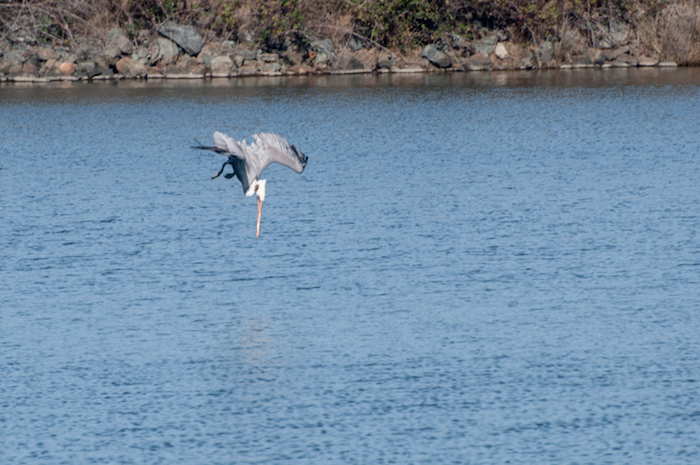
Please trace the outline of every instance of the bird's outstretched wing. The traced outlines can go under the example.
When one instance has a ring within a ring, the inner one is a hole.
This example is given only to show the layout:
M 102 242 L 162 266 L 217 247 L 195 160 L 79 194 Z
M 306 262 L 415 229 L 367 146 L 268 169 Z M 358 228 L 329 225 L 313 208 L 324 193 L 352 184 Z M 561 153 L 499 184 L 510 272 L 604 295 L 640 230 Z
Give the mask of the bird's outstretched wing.
M 257 176 L 260 176 L 263 170 L 271 163 L 279 163 L 290 168 L 298 173 L 302 173 L 306 165 L 308 158 L 281 136 L 273 133 L 260 133 L 252 136 L 255 141 L 249 146 L 244 146 L 247 163 L 253 165 Z
M 240 143 L 225 134 L 218 132 L 214 132 L 214 146 L 197 145 L 190 148 L 209 150 L 219 153 L 228 157 L 233 156 L 244 161 L 246 157 L 244 149 L 246 146 L 245 140 Z
M 228 136 L 224 134 L 219 132 L 215 132 L 213 137 L 214 139 L 215 147 L 226 151 L 228 156 L 234 156 L 241 159 L 245 160 L 246 156 L 243 147 L 247 146 L 244 140 L 240 143 Z

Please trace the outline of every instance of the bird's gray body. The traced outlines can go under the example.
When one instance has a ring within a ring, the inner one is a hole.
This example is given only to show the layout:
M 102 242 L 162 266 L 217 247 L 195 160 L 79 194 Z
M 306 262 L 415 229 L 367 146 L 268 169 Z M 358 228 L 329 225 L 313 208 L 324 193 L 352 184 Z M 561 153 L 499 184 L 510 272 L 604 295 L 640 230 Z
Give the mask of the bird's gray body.
M 226 164 L 230 164 L 234 170 L 234 173 L 225 177 L 235 176 L 240 180 L 245 194 L 254 182 L 259 179 L 265 168 L 272 163 L 279 163 L 290 168 L 298 173 L 303 173 L 308 158 L 281 136 L 273 133 L 262 133 L 253 135 L 254 142 L 249 146 L 245 140 L 239 142 L 221 132 L 214 132 L 214 147 L 200 145 L 192 148 L 211 150 L 229 157 L 215 177 L 221 174 Z

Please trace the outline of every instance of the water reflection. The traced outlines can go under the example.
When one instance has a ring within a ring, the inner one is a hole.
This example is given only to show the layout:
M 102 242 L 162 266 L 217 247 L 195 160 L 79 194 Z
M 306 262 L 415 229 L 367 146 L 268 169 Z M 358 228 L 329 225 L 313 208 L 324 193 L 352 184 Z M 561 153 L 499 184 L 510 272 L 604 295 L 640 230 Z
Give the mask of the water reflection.
M 555 87 L 569 88 L 574 87 L 595 88 L 600 87 L 666 85 L 671 86 L 688 85 L 695 86 L 700 85 L 700 68 L 672 68 L 654 67 L 650 68 L 628 68 L 507 71 L 415 73 L 328 75 L 310 76 L 261 76 L 208 79 L 175 79 L 129 80 L 90 82 L 53 82 L 44 84 L 18 83 L 4 83 L 0 85 L 0 100 L 34 97 L 44 97 L 49 98 L 67 96 L 73 91 L 80 92 L 81 97 L 91 93 L 104 96 L 115 90 L 133 90 L 144 89 L 164 91 L 175 90 L 182 92 L 206 89 L 300 88 L 411 87 L 500 87 L 504 88 Z
M 239 329 L 239 336 L 240 344 L 245 354 L 246 362 L 256 366 L 260 366 L 269 365 L 270 361 L 275 355 L 275 340 L 271 333 L 270 324 L 264 316 L 260 315 L 250 315 Z

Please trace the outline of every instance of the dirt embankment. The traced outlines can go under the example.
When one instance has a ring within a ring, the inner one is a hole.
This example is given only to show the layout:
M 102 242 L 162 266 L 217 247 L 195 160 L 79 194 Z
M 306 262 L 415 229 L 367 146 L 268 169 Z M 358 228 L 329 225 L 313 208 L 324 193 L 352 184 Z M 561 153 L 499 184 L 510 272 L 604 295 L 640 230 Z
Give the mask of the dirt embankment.
M 43 82 L 53 80 L 137 78 L 188 78 L 327 73 L 463 71 L 565 67 L 609 67 L 699 65 L 700 61 L 700 2 L 688 0 L 593 1 L 449 0 L 415 2 L 411 0 L 366 0 L 360 3 L 343 0 L 230 1 L 214 0 L 95 0 L 7 0 L 0 3 L 0 80 Z

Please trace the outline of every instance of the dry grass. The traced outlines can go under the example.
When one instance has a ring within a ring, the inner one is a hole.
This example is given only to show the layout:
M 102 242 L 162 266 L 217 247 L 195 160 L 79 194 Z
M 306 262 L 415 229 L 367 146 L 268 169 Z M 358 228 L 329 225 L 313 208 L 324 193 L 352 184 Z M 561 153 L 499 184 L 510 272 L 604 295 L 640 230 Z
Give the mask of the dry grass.
M 685 2 L 671 5 L 664 9 L 658 20 L 659 24 L 658 28 L 661 43 L 662 55 L 666 55 L 682 65 L 700 65 L 700 6 L 694 2 Z
M 79 0 L 45 0 L 41 1 L 21 0 L 0 0 L 0 42 L 7 40 L 31 42 L 44 42 L 63 43 L 75 46 L 75 35 L 92 35 L 101 34 L 106 26 L 113 22 L 108 0 L 97 0 L 93 1 Z
M 657 56 L 665 60 L 674 60 L 680 65 L 700 66 L 700 5 L 698 1 L 685 0 L 665 3 L 662 8 L 652 9 L 644 8 L 644 5 L 637 4 L 633 16 L 637 48 L 640 53 L 652 56 Z
M 142 0 L 0 0 L 0 42 L 46 42 L 74 47 L 78 36 L 100 40 L 110 27 L 121 26 L 136 40 L 146 30 L 152 34 L 165 19 L 196 26 L 206 39 L 250 41 L 276 48 L 293 34 L 298 38 L 330 38 L 340 45 L 350 33 L 368 38 L 377 46 L 407 53 L 424 44 L 441 40 L 447 44 L 455 34 L 470 39 L 478 39 L 497 30 L 512 41 L 538 43 L 547 38 L 560 39 L 565 46 L 571 37 L 578 37 L 595 45 L 594 26 L 602 30 L 615 19 L 633 25 L 637 50 L 675 60 L 681 64 L 700 64 L 700 0 L 440 0 L 411 1 L 403 0 Z

